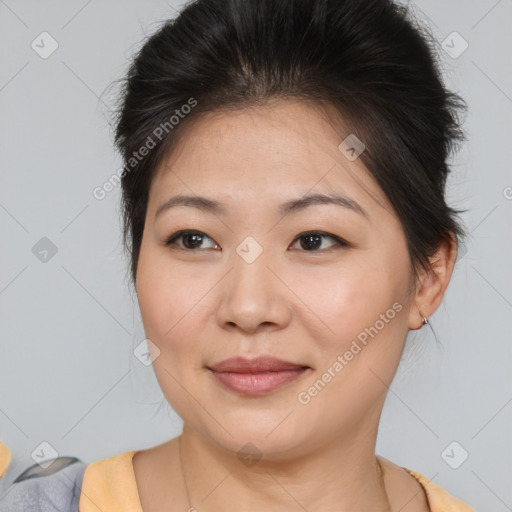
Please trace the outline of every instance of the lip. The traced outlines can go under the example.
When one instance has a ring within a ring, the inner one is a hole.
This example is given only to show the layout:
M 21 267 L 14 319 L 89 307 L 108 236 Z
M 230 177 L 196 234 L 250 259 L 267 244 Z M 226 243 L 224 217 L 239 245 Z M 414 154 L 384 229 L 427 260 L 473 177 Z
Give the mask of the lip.
M 311 367 L 305 365 L 293 363 L 269 356 L 260 356 L 260 357 L 249 359 L 242 357 L 233 357 L 208 367 L 217 380 L 223 385 L 231 390 L 242 394 L 255 396 L 267 394 L 298 378 Z

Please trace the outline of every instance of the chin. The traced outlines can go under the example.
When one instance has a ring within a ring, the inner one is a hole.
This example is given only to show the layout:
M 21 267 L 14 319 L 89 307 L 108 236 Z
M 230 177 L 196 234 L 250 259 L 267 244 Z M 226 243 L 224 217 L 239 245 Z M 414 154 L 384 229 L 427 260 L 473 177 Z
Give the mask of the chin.
M 235 415 L 223 415 L 222 427 L 210 418 L 203 418 L 208 424 L 201 427 L 194 427 L 202 436 L 212 441 L 221 448 L 235 454 L 239 457 L 246 455 L 269 460 L 277 460 L 297 456 L 302 453 L 310 440 L 316 437 L 314 432 L 308 432 L 305 424 L 293 413 L 288 416 L 289 412 L 284 413 L 285 408 L 271 412 L 243 411 L 238 410 Z

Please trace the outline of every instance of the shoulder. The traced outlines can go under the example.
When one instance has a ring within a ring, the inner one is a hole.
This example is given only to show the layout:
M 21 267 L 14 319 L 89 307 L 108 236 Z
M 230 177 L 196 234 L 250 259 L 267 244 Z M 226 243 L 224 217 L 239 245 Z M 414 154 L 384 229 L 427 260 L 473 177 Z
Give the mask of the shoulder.
M 476 512 L 469 505 L 452 495 L 420 473 L 404 467 L 399 466 L 388 460 L 379 456 L 384 469 L 386 473 L 386 484 L 390 481 L 390 487 L 394 489 L 396 495 L 405 497 L 410 496 L 411 501 L 406 505 L 412 507 L 411 511 L 429 510 L 431 512 Z
M 82 480 L 86 466 L 79 458 L 66 456 L 56 458 L 39 463 L 35 463 L 32 459 L 28 460 L 13 456 L 10 451 L 4 444 L 0 442 L 0 512 L 32 512 L 36 510 L 48 512 L 78 512 L 78 505 Z
M 474 512 L 476 510 L 460 499 L 449 493 L 446 490 L 435 484 L 425 476 L 415 471 L 404 468 L 421 484 L 427 494 L 432 512 Z
M 98 510 L 142 512 L 133 471 L 132 460 L 135 451 L 128 451 L 86 464 L 76 457 L 59 457 L 37 464 L 12 455 L 6 446 L 0 442 L 0 512 L 94 512 Z
M 80 512 L 97 512 L 98 509 L 113 512 L 123 511 L 142 512 L 133 466 L 133 457 L 136 451 L 132 450 L 124 452 L 93 462 L 87 466 L 83 477 L 82 488 L 82 493 L 80 497 Z

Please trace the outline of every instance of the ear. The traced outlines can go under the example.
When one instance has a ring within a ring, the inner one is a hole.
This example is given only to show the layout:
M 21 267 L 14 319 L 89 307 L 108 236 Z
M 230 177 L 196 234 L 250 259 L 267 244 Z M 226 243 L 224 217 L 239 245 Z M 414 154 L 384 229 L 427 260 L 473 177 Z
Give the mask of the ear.
M 455 236 L 452 235 L 440 244 L 435 254 L 429 259 L 430 263 L 430 267 L 428 271 L 422 270 L 418 278 L 415 296 L 412 306 L 409 313 L 409 329 L 417 330 L 423 326 L 423 316 L 427 318 L 431 316 L 437 309 L 441 303 L 446 290 L 450 281 L 457 255 L 457 242 Z

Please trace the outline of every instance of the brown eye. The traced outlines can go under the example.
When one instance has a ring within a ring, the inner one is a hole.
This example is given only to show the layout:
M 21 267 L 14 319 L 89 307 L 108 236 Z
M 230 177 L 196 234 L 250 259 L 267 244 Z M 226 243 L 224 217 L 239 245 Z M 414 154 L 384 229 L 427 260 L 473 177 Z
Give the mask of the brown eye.
M 194 251 L 202 248 L 201 245 L 205 240 L 212 240 L 214 247 L 209 248 L 218 248 L 219 246 L 209 237 L 205 234 L 199 231 L 181 230 L 174 234 L 166 240 L 165 245 L 168 246 L 176 245 L 180 249 Z M 181 244 L 177 244 L 176 241 L 181 241 Z
M 199 231 L 186 230 L 182 230 L 175 233 L 168 238 L 165 243 L 166 246 L 174 246 L 179 249 L 191 251 L 197 251 L 203 249 L 218 249 L 220 246 L 204 233 Z M 347 242 L 337 236 L 322 232 L 314 231 L 300 234 L 293 243 L 300 242 L 300 247 L 303 251 L 310 252 L 319 252 L 333 248 L 349 247 Z M 203 248 L 202 244 L 209 240 L 213 246 Z M 324 240 L 330 240 L 331 244 L 325 247 Z
M 319 252 L 319 250 L 325 250 L 329 249 L 333 247 L 348 247 L 348 243 L 336 236 L 321 232 L 315 231 L 300 234 L 294 241 L 300 241 L 300 245 L 303 250 L 309 252 Z M 331 245 L 326 247 L 322 247 L 322 239 L 329 239 L 333 241 Z

